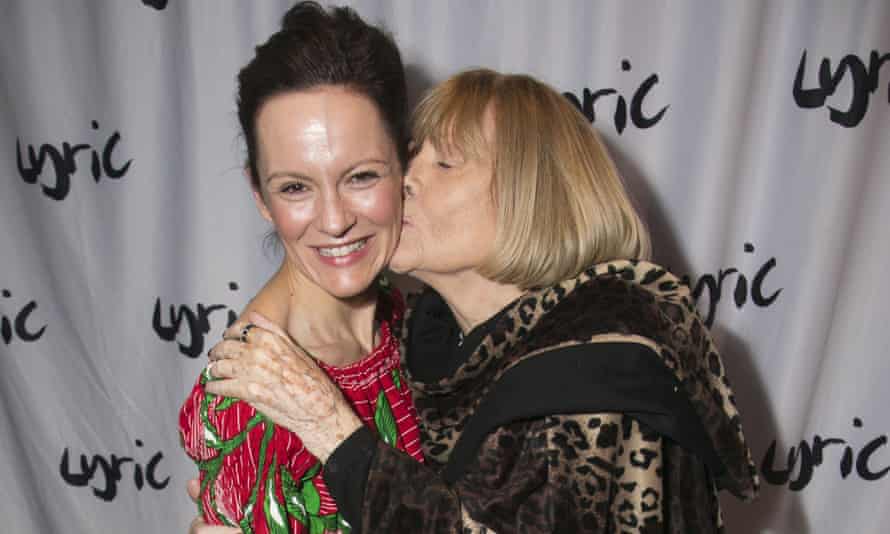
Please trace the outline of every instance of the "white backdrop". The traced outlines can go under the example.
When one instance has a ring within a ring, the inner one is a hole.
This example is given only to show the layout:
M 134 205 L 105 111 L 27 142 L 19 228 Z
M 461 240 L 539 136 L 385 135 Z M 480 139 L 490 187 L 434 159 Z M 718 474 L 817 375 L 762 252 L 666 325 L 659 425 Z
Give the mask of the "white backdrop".
M 890 5 L 887 1 L 805 2 L 456 1 L 429 3 L 379 0 L 351 2 L 366 19 L 387 25 L 403 50 L 414 94 L 460 69 L 476 66 L 534 74 L 575 97 L 612 149 L 655 235 L 656 259 L 691 277 L 725 353 L 753 451 L 765 481 L 761 500 L 747 508 L 725 499 L 730 533 L 886 533 L 890 519 L 890 449 L 887 445 L 890 363 L 887 212 L 890 208 Z M 261 245 L 266 226 L 255 211 L 240 167 L 244 155 L 234 111 L 235 73 L 252 56 L 252 48 L 275 30 L 290 1 L 1 0 L 0 11 L 0 367 L 0 510 L 4 532 L 184 532 L 194 510 L 183 489 L 195 468 L 180 450 L 176 431 L 179 406 L 232 310 L 240 310 L 279 261 Z

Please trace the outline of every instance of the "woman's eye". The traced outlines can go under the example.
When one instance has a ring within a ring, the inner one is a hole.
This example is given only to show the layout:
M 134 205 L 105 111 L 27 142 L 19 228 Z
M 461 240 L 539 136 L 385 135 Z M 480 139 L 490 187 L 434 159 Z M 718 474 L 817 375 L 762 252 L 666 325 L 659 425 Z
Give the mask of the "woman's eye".
M 307 189 L 303 184 L 295 183 L 290 183 L 285 185 L 281 188 L 281 192 L 290 195 L 298 194 L 303 192 Z
M 440 168 L 445 169 L 449 169 L 453 168 L 453 166 L 447 162 L 445 161 L 437 161 L 436 165 Z
M 366 171 L 364 172 L 357 173 L 350 176 L 350 182 L 357 184 L 365 184 L 377 179 L 381 176 L 377 172 L 371 171 Z

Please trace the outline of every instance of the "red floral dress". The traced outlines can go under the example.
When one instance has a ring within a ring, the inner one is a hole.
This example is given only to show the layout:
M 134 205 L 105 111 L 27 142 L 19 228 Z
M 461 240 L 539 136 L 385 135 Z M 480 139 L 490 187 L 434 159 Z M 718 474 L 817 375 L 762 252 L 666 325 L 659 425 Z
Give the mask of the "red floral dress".
M 274 424 L 246 403 L 232 398 L 221 397 L 205 392 L 204 386 L 211 378 L 205 368 L 182 408 L 180 414 L 180 433 L 185 451 L 199 466 L 201 487 L 199 508 L 207 523 L 240 527 L 244 533 L 263 534 L 349 532 L 349 525 L 338 513 L 336 504 L 328 491 L 322 476 L 322 467 L 318 459 L 308 452 L 297 435 Z M 366 425 L 377 431 L 384 442 L 405 452 L 418 461 L 423 462 L 416 412 L 408 388 L 401 375 L 398 340 L 391 329 L 402 320 L 404 305 L 398 291 L 380 293 L 392 305 L 380 307 L 388 316 L 380 320 L 379 343 L 371 353 L 356 363 L 343 367 L 332 367 L 320 362 L 320 366 L 338 386 Z

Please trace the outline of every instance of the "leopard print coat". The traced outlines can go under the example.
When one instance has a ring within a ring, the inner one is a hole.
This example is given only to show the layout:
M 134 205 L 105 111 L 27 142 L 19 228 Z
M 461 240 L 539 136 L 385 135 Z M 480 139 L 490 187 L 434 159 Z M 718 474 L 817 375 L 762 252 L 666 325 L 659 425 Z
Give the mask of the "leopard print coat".
M 427 464 L 420 465 L 388 446 L 377 447 L 365 487 L 360 532 L 420 532 L 491 533 L 496 532 L 707 533 L 724 531 L 716 491 L 726 489 L 745 500 L 755 497 L 759 484 L 723 364 L 695 308 L 688 287 L 659 266 L 647 262 L 617 261 L 598 265 L 555 286 L 530 291 L 512 305 L 465 363 L 449 378 L 427 384 L 408 376 L 419 412 Z

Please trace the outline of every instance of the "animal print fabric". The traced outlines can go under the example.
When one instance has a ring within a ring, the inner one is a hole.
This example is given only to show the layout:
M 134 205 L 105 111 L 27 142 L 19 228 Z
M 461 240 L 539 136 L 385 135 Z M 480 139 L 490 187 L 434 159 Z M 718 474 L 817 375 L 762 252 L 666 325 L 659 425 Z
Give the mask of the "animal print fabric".
M 722 362 L 696 310 L 688 288 L 660 266 L 645 262 L 621 261 L 596 265 L 579 276 L 552 287 L 530 291 L 519 300 L 454 375 L 432 384 L 409 379 L 418 409 L 427 467 L 407 461 L 403 454 L 379 446 L 366 484 L 361 532 L 486 532 L 707 533 L 724 531 L 716 491 L 724 487 L 745 500 L 756 496 L 759 481 L 742 433 L 740 419 Z M 719 473 L 707 468 L 698 457 L 628 415 L 619 413 L 559 414 L 505 424 L 487 435 L 473 464 L 451 485 L 440 475 L 461 432 L 492 384 L 513 366 L 563 346 L 616 341 L 638 343 L 651 348 L 677 379 L 677 388 L 687 396 L 723 466 Z

